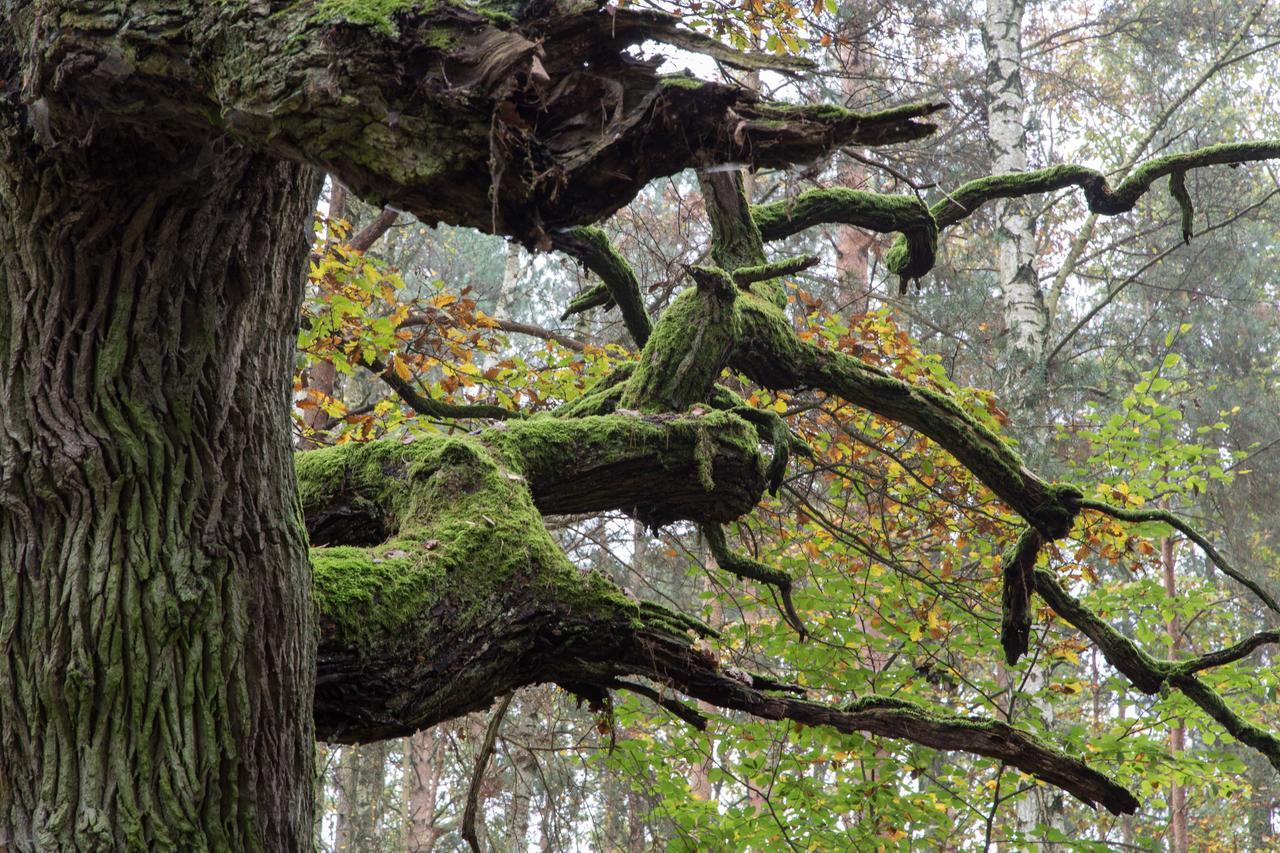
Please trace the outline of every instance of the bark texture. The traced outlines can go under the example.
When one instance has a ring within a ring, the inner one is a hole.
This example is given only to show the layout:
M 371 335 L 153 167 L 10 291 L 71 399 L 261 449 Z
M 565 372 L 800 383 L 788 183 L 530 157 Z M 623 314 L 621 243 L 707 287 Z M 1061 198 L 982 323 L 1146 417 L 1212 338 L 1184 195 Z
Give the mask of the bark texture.
M 1024 172 L 1027 166 L 1024 86 L 1022 78 L 1022 26 L 1025 9 L 1025 0 L 988 0 L 982 35 L 987 57 L 987 101 L 988 137 L 993 153 L 993 172 L 998 173 Z M 1002 200 L 996 210 L 996 240 L 998 284 L 1002 294 L 1004 317 L 1012 363 L 1019 374 L 1041 358 L 1047 332 L 1047 318 L 1034 264 L 1036 251 L 1033 219 L 1027 197 Z
M 8 849 L 284 849 L 304 847 L 310 836 L 313 628 L 305 535 L 296 507 L 287 411 L 296 319 L 318 182 L 311 169 L 258 156 L 221 141 L 144 140 L 103 126 L 89 144 L 47 146 L 39 142 L 38 113 L 0 109 L 0 428 L 0 845 Z

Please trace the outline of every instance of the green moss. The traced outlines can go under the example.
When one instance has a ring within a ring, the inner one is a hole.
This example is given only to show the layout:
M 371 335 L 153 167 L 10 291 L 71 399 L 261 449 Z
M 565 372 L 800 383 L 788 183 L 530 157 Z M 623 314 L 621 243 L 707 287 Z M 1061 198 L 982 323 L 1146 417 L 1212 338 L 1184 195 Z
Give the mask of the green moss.
M 555 472 L 571 471 L 575 461 L 566 451 L 571 447 L 577 459 L 590 459 L 593 466 L 607 466 L 613 457 L 620 459 L 634 456 L 639 448 L 651 449 L 659 466 L 676 470 L 688 467 L 690 446 L 694 447 L 701 483 L 707 487 L 716 444 L 734 448 L 745 458 L 758 457 L 759 438 L 754 428 L 743 419 L 729 412 L 709 411 L 700 415 L 654 418 L 635 417 L 622 414 L 564 419 L 545 415 L 486 431 L 481 438 L 500 454 L 505 464 L 532 479 L 551 479 Z
M 314 548 L 315 596 L 320 616 L 349 645 L 369 655 L 387 653 L 418 638 L 483 625 L 498 618 L 513 590 L 521 590 L 550 609 L 570 604 L 582 615 L 592 612 L 635 618 L 639 610 L 609 580 L 582 574 L 562 553 L 545 529 L 524 480 L 475 438 L 422 439 L 406 445 L 387 441 L 335 447 L 303 454 L 297 462 L 303 505 L 317 506 L 339 494 L 375 505 L 393 522 L 394 538 L 373 548 L 340 547 Z
M 655 325 L 620 401 L 623 407 L 649 412 L 669 412 L 685 410 L 695 403 L 707 400 L 740 335 L 741 321 L 736 306 L 736 290 L 725 272 L 719 271 L 727 285 L 715 289 L 700 287 L 687 289 L 677 296 Z
M 691 75 L 685 74 L 676 74 L 659 77 L 659 84 L 664 87 L 676 88 L 693 90 L 701 88 L 709 83 Z
M 314 18 L 319 21 L 328 22 L 340 22 L 368 26 L 390 35 L 397 33 L 392 18 L 396 13 L 412 10 L 424 10 L 432 5 L 430 0 L 322 0 L 315 8 Z

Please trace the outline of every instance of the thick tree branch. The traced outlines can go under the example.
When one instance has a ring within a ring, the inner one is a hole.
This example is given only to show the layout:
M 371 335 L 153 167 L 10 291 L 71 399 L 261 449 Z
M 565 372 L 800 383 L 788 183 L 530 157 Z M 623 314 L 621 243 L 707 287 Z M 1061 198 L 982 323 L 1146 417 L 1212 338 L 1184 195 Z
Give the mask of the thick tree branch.
M 909 384 L 857 359 L 801 341 L 784 311 L 786 297 L 777 279 L 737 288 L 725 271 L 706 267 L 696 278 L 699 287 L 683 292 L 661 318 L 622 399 L 640 408 L 649 404 L 661 409 L 682 409 L 694 401 L 710 399 L 716 378 L 729 365 L 769 389 L 816 387 L 921 432 L 950 452 L 1049 541 L 1066 536 L 1079 510 L 1081 495 L 1072 485 L 1048 485 L 1029 470 L 1006 442 L 947 395 L 927 387 Z M 740 177 L 726 172 L 702 173 L 700 179 L 713 232 L 712 257 L 727 268 L 765 266 L 762 236 L 742 195 Z
M 906 279 L 920 278 L 934 266 L 939 226 L 927 206 L 917 197 L 885 194 L 836 187 L 828 189 L 810 190 L 792 199 L 752 207 L 752 214 L 766 241 L 778 240 L 819 224 L 843 224 L 881 233 L 902 232 L 902 236 L 894 243 L 886 260 L 889 271 Z
M 1215 145 L 1185 153 L 1155 158 L 1140 165 L 1114 189 L 1100 171 L 1072 164 L 984 177 L 965 183 L 928 208 L 918 198 L 838 188 L 806 191 L 795 198 L 754 207 L 751 211 L 765 239 L 773 242 L 819 224 L 847 224 L 881 233 L 901 232 L 885 257 L 889 271 L 907 280 L 919 278 L 933 268 L 939 231 L 961 222 L 989 202 L 1051 192 L 1073 186 L 1081 188 L 1091 213 L 1110 216 L 1129 212 L 1159 178 L 1170 176 L 1170 192 L 1180 207 L 1184 239 L 1189 241 L 1192 233 L 1192 203 L 1185 184 L 1186 171 L 1216 165 L 1228 165 L 1280 158 L 1280 140 Z
M 639 282 L 630 265 L 614 247 L 603 230 L 593 227 L 578 227 L 553 234 L 552 241 L 554 246 L 578 259 L 585 267 L 599 276 L 609 298 L 607 302 L 600 302 L 597 296 L 587 300 L 580 298 L 571 303 L 561 320 L 599 304 L 609 307 L 609 303 L 618 305 L 629 332 L 638 346 L 643 347 L 652 331 L 652 324 L 644 304 Z
M 384 208 L 375 219 L 350 238 L 347 244 L 347 248 L 360 252 L 366 252 L 393 226 L 399 217 L 399 213 L 391 208 Z
M 755 428 L 729 413 L 709 412 L 703 417 L 665 415 L 550 418 L 543 416 L 500 424 L 478 435 L 478 442 L 506 458 L 509 472 L 527 486 L 538 513 L 552 515 L 624 511 L 654 526 L 681 520 L 723 524 L 750 512 L 762 495 L 766 481 Z M 313 544 L 372 544 L 388 537 L 391 513 L 383 493 L 412 472 L 412 460 L 423 451 L 415 445 L 396 454 L 392 445 L 378 443 L 372 450 L 336 449 L 317 456 L 313 452 L 298 457 L 308 529 Z M 375 465 L 379 475 L 372 483 L 353 475 L 361 465 Z M 344 462 L 324 464 L 331 452 Z
M 1280 643 L 1280 631 L 1271 630 L 1259 632 L 1229 647 L 1207 653 L 1191 660 L 1174 662 L 1173 671 L 1175 675 L 1193 674 L 1207 669 L 1225 665 L 1242 659 L 1263 646 Z
M 301 495 L 314 540 L 331 544 L 313 549 L 320 630 L 315 717 L 319 736 L 338 741 L 377 739 L 407 733 L 488 705 L 492 698 L 526 684 L 553 681 L 589 695 L 613 687 L 633 688 L 628 678 L 645 677 L 715 705 L 773 719 L 902 738 L 939 749 L 962 750 L 999 759 L 1116 813 L 1133 812 L 1138 804 L 1126 791 L 1083 764 L 1002 723 L 977 718 L 936 715 L 902 702 L 871 697 L 843 710 L 772 692 L 782 685 L 721 665 L 689 640 L 701 628 L 682 615 L 630 600 L 599 574 L 583 574 L 564 557 L 539 522 L 529 489 L 549 467 L 543 456 L 562 452 L 551 433 L 532 432 L 533 420 L 507 424 L 477 439 L 351 445 L 303 454 L 298 461 Z M 578 425 L 546 418 L 548 427 L 596 429 L 617 421 L 622 429 L 659 430 L 679 439 L 679 424 L 616 416 Z M 379 528 L 333 522 L 351 509 L 383 518 Z M 700 467 L 698 444 L 677 440 L 691 457 L 685 469 Z M 715 412 L 706 419 L 730 425 L 737 419 Z M 627 445 L 608 442 L 616 454 L 633 452 Z M 370 535 L 392 537 L 368 548 Z
M 1076 185 L 1083 191 L 1090 212 L 1108 216 L 1129 212 L 1159 177 L 1184 175 L 1188 170 L 1216 165 L 1231 165 L 1280 157 L 1280 140 L 1215 145 L 1184 153 L 1155 158 L 1138 165 L 1129 176 L 1113 189 L 1098 170 L 1074 165 L 1060 165 L 1032 171 L 991 176 L 966 183 L 931 208 L 940 228 L 947 228 L 965 219 L 989 201 L 1046 193 Z M 1176 182 L 1171 188 L 1176 199 L 1178 188 Z M 1183 211 L 1191 204 L 1188 198 Z
M 829 726 L 843 732 L 861 732 L 907 740 L 941 750 L 964 751 L 998 759 L 1059 787 L 1092 806 L 1101 805 L 1116 814 L 1134 813 L 1139 803 L 1128 791 L 1078 760 L 1050 748 L 1024 732 L 994 720 L 935 714 L 906 701 L 872 696 L 861 699 L 843 710 L 806 700 L 769 693 L 748 674 L 720 668 L 686 645 L 671 642 L 668 637 L 640 635 L 628 652 L 627 662 L 636 673 L 654 678 L 717 707 L 742 711 L 764 719 L 790 720 L 807 725 Z
M 599 221 L 625 204 L 650 180 L 698 164 L 733 162 L 774 168 L 815 159 L 841 144 L 878 145 L 920 138 L 936 129 L 922 119 L 945 104 L 915 104 L 864 116 L 838 107 L 770 103 L 739 87 L 659 74 L 654 63 L 636 60 L 627 50 L 651 39 L 728 55 L 671 16 L 569 2 L 405 4 L 399 11 L 375 3 L 359 15 L 310 1 L 248 4 L 129 4 L 99 11 L 81 6 L 55 23 L 56 5 L 43 15 L 13 14 L 0 21 L 0 40 L 28 70 L 14 105 L 47 146 L 89 145 L 125 134 L 182 137 L 227 134 L 242 144 L 325 168 L 366 201 L 391 204 L 428 222 L 469 225 L 544 246 L 559 228 Z M 759 66 L 759 59 L 746 56 L 737 61 Z

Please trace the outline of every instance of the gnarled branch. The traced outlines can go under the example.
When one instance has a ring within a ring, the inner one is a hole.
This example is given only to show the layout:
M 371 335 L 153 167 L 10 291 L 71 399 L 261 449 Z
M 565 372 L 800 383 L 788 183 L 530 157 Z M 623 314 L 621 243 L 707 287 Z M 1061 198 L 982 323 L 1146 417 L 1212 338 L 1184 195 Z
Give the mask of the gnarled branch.
M 560 228 L 599 221 L 629 202 L 647 182 L 690 166 L 733 161 L 774 168 L 818 158 L 841 144 L 878 145 L 920 138 L 936 128 L 922 119 L 945 104 L 914 104 L 867 115 L 836 107 L 773 103 L 737 86 L 659 74 L 654 63 L 636 61 L 628 49 L 652 39 L 730 57 L 730 52 L 682 26 L 673 16 L 564 1 L 475 3 L 443 0 L 428 4 L 373 4 L 356 14 L 350 4 L 299 3 L 137 5 L 79 9 L 52 28 L 37 15 L 6 15 L 0 23 L 0 56 L 30 69 L 12 104 L 50 147 L 88 145 L 127 134 L 166 138 L 232 136 L 238 143 L 321 167 L 369 202 L 391 205 L 427 221 L 473 226 L 545 247 Z M 737 55 L 739 64 L 758 66 L 761 58 Z

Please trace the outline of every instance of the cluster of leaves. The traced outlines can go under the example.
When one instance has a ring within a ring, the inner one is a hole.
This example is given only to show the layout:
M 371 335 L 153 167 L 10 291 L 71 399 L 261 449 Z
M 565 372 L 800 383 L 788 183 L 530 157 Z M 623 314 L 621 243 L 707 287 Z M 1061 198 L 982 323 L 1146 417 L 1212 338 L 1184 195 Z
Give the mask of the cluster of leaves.
M 1021 526 L 965 468 L 912 431 L 850 406 L 755 394 L 754 402 L 784 413 L 815 454 L 778 500 L 740 526 L 741 539 L 758 558 L 801 579 L 793 596 L 813 636 L 799 645 L 766 592 L 743 596 L 740 581 L 719 577 L 705 594 L 704 617 L 721 625 L 724 648 L 745 670 L 764 671 L 807 688 L 813 698 L 838 705 L 873 693 L 943 710 L 1005 719 L 1064 746 L 1140 792 L 1151 809 L 1159 809 L 1171 783 L 1184 784 L 1198 797 L 1239 798 L 1247 794 L 1240 758 L 1227 736 L 1178 694 L 1149 698 L 1138 695 L 1091 650 L 1084 639 L 1042 607 L 1036 618 L 1041 651 L 1014 668 L 1004 665 L 999 647 L 1001 555 Z M 862 847 L 892 850 L 982 842 L 986 834 L 1018 844 L 1008 804 L 1036 787 L 1032 781 L 986 760 L 937 754 L 911 744 L 720 716 L 705 735 L 681 733 L 637 705 L 623 705 L 618 722 L 635 735 L 610 758 L 621 769 L 655 774 L 661 810 L 693 848 L 757 849 Z M 1161 524 L 1135 528 L 1089 514 L 1068 538 L 1042 557 L 1090 606 L 1155 655 L 1170 655 L 1169 625 L 1177 620 L 1198 650 L 1229 645 L 1244 621 L 1236 595 L 1205 575 L 1185 582 L 1172 599 L 1160 579 L 1160 539 L 1173 533 Z M 1181 429 L 1180 407 L 1193 388 L 1177 375 L 1178 359 L 1166 358 L 1136 383 L 1122 410 L 1062 434 L 1084 456 L 1076 473 L 1110 502 L 1136 506 L 1152 500 L 1171 505 L 1206 484 L 1230 482 L 1237 458 L 1212 442 L 1220 428 Z M 955 386 L 935 355 L 923 354 L 884 311 L 847 322 L 813 313 L 802 335 L 963 399 L 970 411 L 997 430 L 1004 417 L 989 395 Z M 1257 706 L 1257 717 L 1274 722 L 1275 673 L 1241 667 L 1206 674 L 1216 688 Z M 1077 809 L 1065 824 L 1078 849 L 1103 848 L 1118 837 L 1117 822 Z M 1171 754 L 1167 727 L 1182 718 L 1191 726 L 1186 752 Z M 1062 829 L 1041 829 L 1034 839 L 1065 840 Z M 699 797 L 699 785 L 711 785 L 712 797 Z
M 295 418 L 299 435 L 308 441 L 338 443 L 373 440 L 398 429 L 434 429 L 438 426 L 419 417 L 384 385 L 368 381 L 380 370 L 392 373 L 424 396 L 452 404 L 487 403 L 525 412 L 545 410 L 576 398 L 629 354 L 618 347 L 588 347 L 578 354 L 551 341 L 528 355 L 513 350 L 495 320 L 479 308 L 468 287 L 454 294 L 438 279 L 426 283 L 419 294 L 411 294 L 398 270 L 377 257 L 348 248 L 349 222 L 322 218 L 317 221 L 317 233 L 298 343 L 300 358 L 295 378 Z M 317 365 L 331 365 L 346 393 L 311 382 Z M 328 416 L 322 420 L 306 416 L 317 409 Z
M 822 29 L 822 25 L 838 14 L 838 3 L 834 0 L 819 0 L 792 2 L 785 0 L 676 0 L 672 3 L 662 3 L 659 8 L 681 16 L 685 24 L 696 30 L 703 30 L 738 50 L 757 50 L 761 48 L 776 54 L 799 54 L 807 49 L 814 34 Z M 824 45 L 831 43 L 832 35 L 819 32 L 818 40 Z M 628 0 L 620 0 L 618 6 L 628 5 Z

